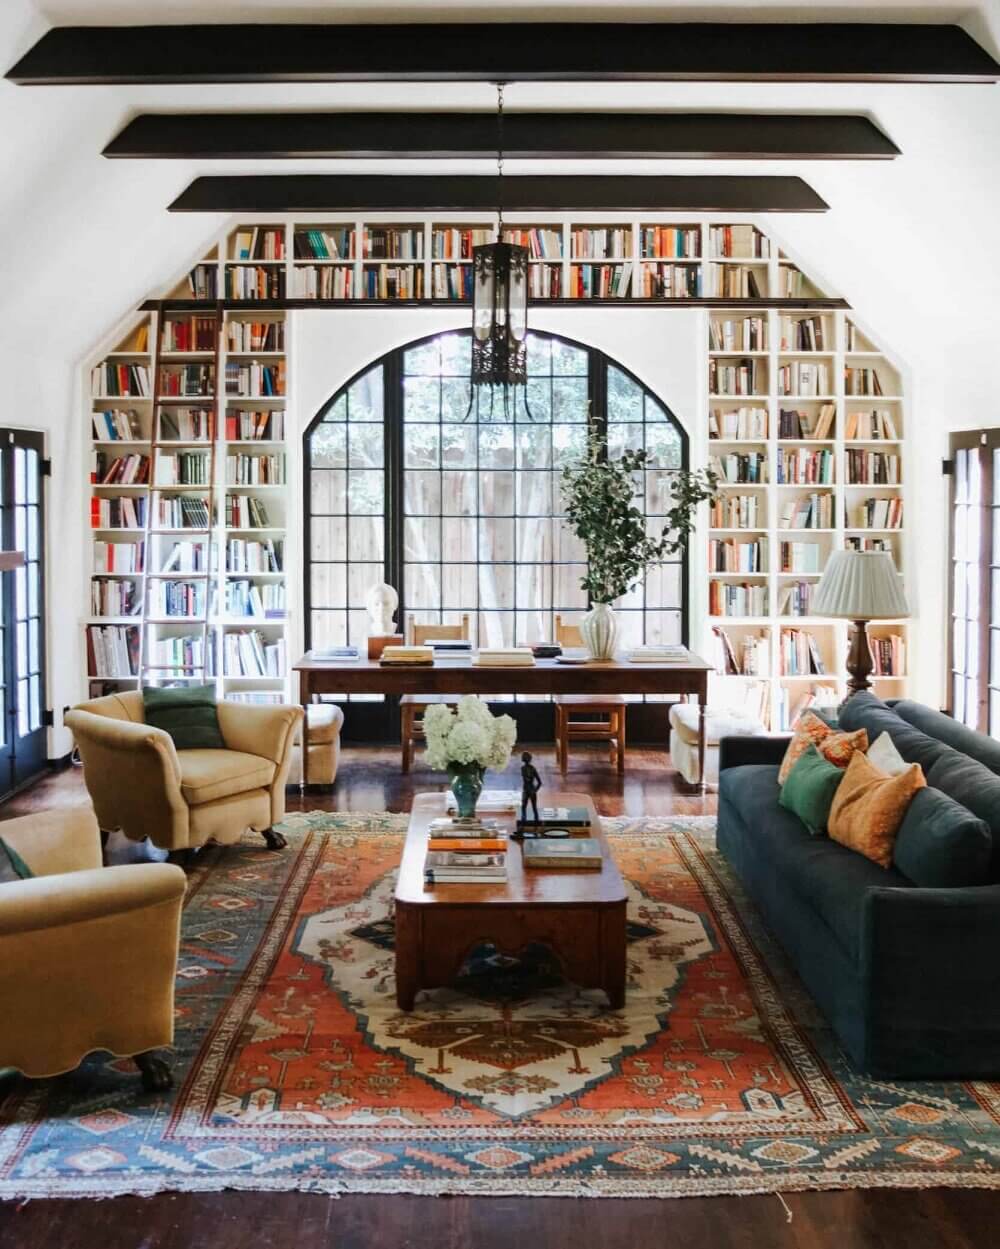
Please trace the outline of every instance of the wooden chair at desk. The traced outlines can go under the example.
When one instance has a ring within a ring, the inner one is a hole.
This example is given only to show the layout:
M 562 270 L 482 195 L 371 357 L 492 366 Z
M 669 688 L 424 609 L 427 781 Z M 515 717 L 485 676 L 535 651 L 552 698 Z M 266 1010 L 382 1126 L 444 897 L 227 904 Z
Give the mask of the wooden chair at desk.
M 555 717 L 555 741 L 557 762 L 562 772 L 566 771 L 571 740 L 609 741 L 610 761 L 617 764 L 618 773 L 624 773 L 626 746 L 626 716 L 627 704 L 624 695 L 568 695 L 554 695 Z M 560 615 L 556 614 L 554 620 L 555 642 L 564 647 L 578 648 L 583 645 L 582 637 L 578 626 L 563 622 Z M 585 719 L 571 720 L 573 715 L 589 717 Z
M 402 754 L 402 771 L 407 774 L 412 768 L 415 742 L 423 740 L 422 716 L 427 707 L 433 704 L 457 705 L 460 695 L 444 694 L 405 694 L 400 699 L 400 719 Z M 470 619 L 468 614 L 463 614 L 459 625 L 417 624 L 413 615 L 408 614 L 406 626 L 406 641 L 408 645 L 422 645 L 435 641 L 445 641 L 470 640 Z

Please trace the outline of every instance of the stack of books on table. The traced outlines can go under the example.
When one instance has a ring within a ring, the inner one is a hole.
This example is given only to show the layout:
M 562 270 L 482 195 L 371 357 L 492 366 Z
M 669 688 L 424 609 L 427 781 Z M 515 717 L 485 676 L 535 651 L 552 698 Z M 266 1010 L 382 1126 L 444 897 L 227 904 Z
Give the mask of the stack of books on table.
M 667 663 L 674 662 L 685 662 L 689 657 L 689 651 L 683 645 L 652 645 L 636 647 L 627 652 L 627 659 L 631 662 Z
M 506 858 L 507 839 L 499 827 L 488 822 L 442 819 L 431 822 L 424 871 L 425 886 L 453 883 L 474 884 L 504 882 L 507 878 Z
M 478 666 L 497 666 L 501 667 L 534 666 L 536 660 L 530 647 L 489 648 L 480 648 L 473 659 L 473 663 Z
M 398 665 L 403 666 L 429 666 L 434 664 L 434 652 L 431 646 L 402 645 L 400 646 L 387 646 L 383 649 L 380 659 L 381 665 L 386 666 Z
M 571 807 L 540 807 L 538 822 L 531 820 L 517 822 L 517 831 L 529 836 L 533 834 L 540 837 L 553 835 L 557 831 L 566 836 L 575 837 L 587 837 L 592 830 L 590 811 L 585 805 Z
M 580 839 L 560 840 L 542 839 L 526 842 L 523 848 L 523 860 L 525 868 L 550 870 L 573 869 L 600 870 L 603 860 L 600 842 L 594 839 Z

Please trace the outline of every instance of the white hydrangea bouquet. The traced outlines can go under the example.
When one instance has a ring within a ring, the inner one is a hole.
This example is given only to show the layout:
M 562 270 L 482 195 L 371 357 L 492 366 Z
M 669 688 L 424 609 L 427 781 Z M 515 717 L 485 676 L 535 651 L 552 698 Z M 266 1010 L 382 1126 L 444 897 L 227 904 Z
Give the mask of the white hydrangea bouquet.
M 460 819 L 474 817 L 476 803 L 482 790 L 486 768 L 503 769 L 509 761 L 516 738 L 516 723 L 509 715 L 494 716 L 486 704 L 473 694 L 461 698 L 455 711 L 445 704 L 433 704 L 424 712 L 423 725 L 427 745 L 426 759 L 430 768 L 448 772 Z

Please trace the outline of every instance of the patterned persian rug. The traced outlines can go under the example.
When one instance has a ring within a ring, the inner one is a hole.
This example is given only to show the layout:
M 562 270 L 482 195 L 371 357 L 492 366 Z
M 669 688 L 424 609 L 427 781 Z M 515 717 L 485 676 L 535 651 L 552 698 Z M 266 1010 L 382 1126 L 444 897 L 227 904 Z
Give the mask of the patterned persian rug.
M 608 1011 L 601 996 L 565 982 L 545 950 L 531 950 L 516 964 L 485 947 L 473 954 L 454 989 L 423 995 L 410 1016 L 394 1006 L 391 898 L 406 817 L 311 814 L 285 821 L 290 846 L 282 855 L 261 851 L 258 840 L 208 854 L 191 875 L 178 975 L 175 1089 L 167 1096 L 143 1094 L 130 1062 L 99 1056 L 58 1080 L 15 1083 L 0 1106 L 0 1194 L 6 1198 L 236 1189 L 374 1193 L 659 1196 L 742 1194 L 848 1187 L 1000 1186 L 1000 1084 L 875 1082 L 853 1072 L 713 847 L 711 819 L 607 820 L 613 851 L 630 888 L 629 983 L 625 1010 Z

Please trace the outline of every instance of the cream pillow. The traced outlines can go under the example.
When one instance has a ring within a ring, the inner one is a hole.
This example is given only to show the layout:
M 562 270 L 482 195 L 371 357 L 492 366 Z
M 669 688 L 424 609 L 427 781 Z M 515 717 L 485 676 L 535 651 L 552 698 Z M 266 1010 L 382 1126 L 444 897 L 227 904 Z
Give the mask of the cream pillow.
M 867 757 L 870 763 L 880 771 L 889 776 L 897 776 L 906 771 L 909 766 L 899 753 L 888 731 L 883 731 L 868 748 Z

